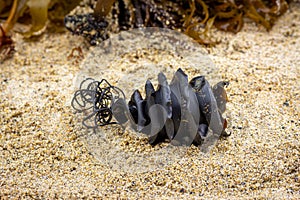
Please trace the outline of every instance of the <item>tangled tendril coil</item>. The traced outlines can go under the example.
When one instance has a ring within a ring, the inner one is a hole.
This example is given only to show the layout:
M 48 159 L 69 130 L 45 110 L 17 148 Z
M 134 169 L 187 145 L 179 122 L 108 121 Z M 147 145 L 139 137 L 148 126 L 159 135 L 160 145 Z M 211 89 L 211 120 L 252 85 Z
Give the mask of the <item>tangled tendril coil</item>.
M 76 111 L 80 113 L 84 112 L 87 116 L 83 118 L 82 123 L 85 127 L 90 128 L 96 128 L 99 126 L 103 126 L 111 124 L 116 124 L 116 122 L 112 122 L 113 115 L 111 107 L 114 100 L 125 96 L 122 90 L 117 87 L 111 85 L 105 78 L 100 81 L 96 81 L 91 78 L 87 78 L 80 84 L 80 88 L 76 91 L 72 100 L 71 105 Z

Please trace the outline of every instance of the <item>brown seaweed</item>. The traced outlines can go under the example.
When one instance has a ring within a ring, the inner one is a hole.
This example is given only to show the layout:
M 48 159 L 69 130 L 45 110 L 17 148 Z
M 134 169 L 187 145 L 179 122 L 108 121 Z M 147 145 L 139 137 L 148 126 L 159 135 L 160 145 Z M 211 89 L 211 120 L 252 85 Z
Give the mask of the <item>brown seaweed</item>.
M 248 17 L 257 23 L 262 25 L 268 30 L 270 30 L 275 21 L 277 17 L 281 15 L 286 11 L 288 7 L 288 3 L 284 0 L 274 0 L 270 1 L 256 0 L 229 1 L 223 0 L 208 1 L 196 0 L 189 0 L 190 13 L 184 22 L 184 27 L 187 27 L 186 33 L 195 39 L 195 33 L 189 29 L 197 26 L 193 25 L 189 25 L 193 17 L 200 17 L 201 21 L 196 23 L 201 24 L 206 23 L 207 26 L 210 19 L 213 21 L 216 28 L 221 30 L 235 33 L 239 32 L 242 28 L 244 23 L 244 17 Z
M 100 18 L 98 19 L 103 19 L 104 17 L 108 15 L 111 10 L 112 7 L 115 1 L 116 0 L 98 0 L 94 10 L 94 13 L 95 17 Z
M 219 29 L 232 32 L 238 32 L 243 24 L 243 17 L 247 17 L 251 19 L 257 23 L 262 25 L 268 30 L 270 30 L 275 21 L 277 17 L 281 15 L 287 10 L 288 6 L 287 2 L 284 0 L 274 0 L 270 1 L 258 0 L 243 0 L 239 2 L 237 1 L 225 1 L 221 5 L 217 5 L 213 7 L 216 12 L 217 19 L 216 19 L 215 23 Z
M 0 36 L 1 34 L 0 41 L 0 63 L 4 62 L 3 61 L 11 56 L 13 51 L 14 51 L 14 44 L 11 38 L 12 37 L 6 36 L 5 32 L 1 26 L 0 27 Z
M 249 18 L 269 30 L 274 24 L 277 18 L 287 10 L 289 1 L 285 0 L 205 0 L 131 0 L 126 1 L 122 0 L 98 0 L 94 9 L 93 17 L 96 21 L 105 22 L 109 13 L 113 13 L 113 19 L 116 13 L 119 27 L 117 31 L 130 29 L 137 27 L 160 27 L 180 30 L 196 40 L 200 43 L 205 44 L 211 44 L 215 43 L 209 38 L 209 32 L 213 26 L 220 30 L 236 33 L 242 29 L 245 17 Z M 26 13 L 30 13 L 32 21 L 32 27 L 27 31 L 23 32 L 24 36 L 29 37 L 41 32 L 45 27 L 48 20 L 62 20 L 66 14 L 76 6 L 82 0 L 65 0 L 61 1 L 57 0 L 47 0 L 43 1 L 37 0 L 0 0 L 0 16 L 7 17 L 6 21 L 2 24 L 2 30 L 0 33 L 0 46 L 9 43 L 9 32 L 13 27 L 21 14 Z M 75 30 L 70 30 L 79 33 L 85 33 L 85 31 Z M 108 32 L 101 29 L 98 35 L 102 32 Z M 98 30 L 88 32 L 93 33 Z M 92 27 L 98 27 L 96 24 Z M 107 37 L 98 36 L 102 38 Z M 95 44 L 99 42 L 92 42 Z M 10 11 L 8 16 L 9 7 Z
M 36 0 L 29 0 L 27 4 L 30 10 L 30 12 L 32 19 L 32 24 L 30 30 L 27 31 L 22 34 L 26 37 L 30 37 L 44 28 L 48 19 L 48 5 L 50 1 L 51 0 L 42 0 L 44 1 Z
M 207 0 L 186 0 L 182 1 L 178 0 L 171 1 L 161 0 L 154 0 L 150 1 L 146 0 L 129 0 L 130 4 L 133 10 L 128 9 L 119 10 L 119 15 L 123 12 L 131 12 L 131 17 L 133 26 L 126 28 L 145 27 L 151 26 L 175 29 L 179 29 L 202 44 L 211 44 L 215 43 L 210 39 L 208 34 L 213 26 L 220 30 L 236 33 L 242 29 L 245 17 L 249 18 L 258 24 L 260 24 L 268 30 L 270 30 L 276 19 L 288 9 L 288 2 L 285 0 L 273 0 L 269 1 L 263 0 L 241 0 L 237 1 L 233 0 L 215 0 L 211 1 Z M 110 10 L 112 10 L 113 4 L 117 2 L 121 4 L 124 0 L 98 0 L 93 13 L 103 20 L 108 14 Z
M 0 17 L 5 17 L 6 19 L 4 23 L 0 25 L 0 56 L 1 60 L 3 60 L 10 55 L 14 48 L 12 40 L 9 33 L 13 28 L 19 17 L 28 12 L 31 16 L 31 26 L 29 30 L 21 32 L 25 37 L 30 37 L 34 35 L 39 34 L 46 26 L 49 17 L 48 14 L 50 14 L 50 19 L 54 21 L 58 19 L 63 22 L 64 17 L 67 13 L 78 5 L 81 0 L 65 0 L 61 1 L 55 0 L 18 0 L 0 0 Z
M 20 16 L 24 13 L 28 11 L 31 17 L 31 26 L 29 30 L 21 33 L 26 37 L 30 37 L 36 34 L 40 31 L 45 28 L 48 20 L 48 14 L 50 14 L 50 19 L 54 21 L 58 19 L 62 22 L 64 17 L 67 13 L 78 5 L 81 0 L 65 0 L 61 1 L 55 0 L 18 0 L 8 1 L 4 2 L 0 0 L 0 14 L 5 11 L 4 16 L 6 16 L 6 11 L 9 6 L 9 3 L 11 3 L 10 11 L 8 17 L 5 22 L 1 26 L 6 36 L 9 32 L 14 26 L 14 25 Z M 0 39 L 4 33 L 0 33 Z
M 0 60 L 1 62 L 4 60 L 13 52 L 14 48 L 13 42 L 11 38 L 8 34 L 8 33 L 12 28 L 17 19 L 18 15 L 19 12 L 20 14 L 20 7 L 17 0 L 14 0 L 12 7 L 12 8 L 8 17 L 4 24 L 1 24 L 0 27 Z

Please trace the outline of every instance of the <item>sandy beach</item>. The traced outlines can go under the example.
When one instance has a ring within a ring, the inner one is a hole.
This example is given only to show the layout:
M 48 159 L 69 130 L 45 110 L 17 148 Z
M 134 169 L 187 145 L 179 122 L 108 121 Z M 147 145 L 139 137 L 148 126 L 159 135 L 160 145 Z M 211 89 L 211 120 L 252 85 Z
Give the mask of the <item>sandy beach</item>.
M 88 141 L 100 139 L 96 134 L 87 138 L 87 132 L 78 120 L 78 116 L 70 105 L 70 101 L 76 88 L 76 78 L 92 49 L 84 39 L 69 32 L 54 33 L 49 30 L 37 38 L 26 41 L 19 33 L 14 33 L 15 51 L 14 56 L 0 64 L 0 195 L 3 199 L 18 198 L 50 199 L 59 198 L 91 198 L 150 199 L 159 197 L 161 199 L 300 199 L 300 52 L 300 2 L 295 2 L 290 8 L 277 22 L 271 31 L 267 32 L 264 28 L 248 21 L 242 31 L 236 34 L 226 33 L 214 30 L 212 35 L 222 42 L 214 47 L 203 47 L 217 67 L 220 79 L 231 82 L 227 90 L 229 100 L 226 114 L 229 122 L 227 130 L 232 135 L 225 139 L 220 139 L 209 153 L 203 154 L 195 145 L 187 148 L 184 156 L 159 168 L 138 172 L 133 167 L 130 171 L 114 169 L 99 159 Z M 165 145 L 151 147 L 145 139 L 119 134 L 117 125 L 104 128 L 107 133 L 112 133 L 105 149 L 113 149 L 112 144 L 134 156 L 136 152 L 146 152 L 150 154 Z M 82 55 L 75 49 L 72 57 L 72 50 L 79 47 L 82 51 Z M 119 66 L 114 64 L 117 70 Z

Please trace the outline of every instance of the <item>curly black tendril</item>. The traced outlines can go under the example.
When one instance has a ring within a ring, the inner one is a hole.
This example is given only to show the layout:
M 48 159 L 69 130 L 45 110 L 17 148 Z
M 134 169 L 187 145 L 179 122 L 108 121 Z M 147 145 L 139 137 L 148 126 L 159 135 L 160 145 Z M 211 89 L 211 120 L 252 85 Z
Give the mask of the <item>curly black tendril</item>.
M 103 126 L 111 124 L 115 124 L 118 122 L 112 122 L 113 115 L 111 107 L 114 100 L 115 99 L 119 98 L 120 94 L 124 98 L 125 96 L 122 90 L 117 87 L 111 85 L 105 78 L 100 81 L 96 81 L 92 78 L 88 78 L 82 81 L 80 85 L 80 89 L 76 91 L 72 100 L 71 104 L 74 109 L 80 113 L 83 112 L 86 114 L 82 122 L 85 127 L 90 128 L 95 128 L 99 126 Z
M 83 81 L 80 85 L 80 89 L 76 91 L 72 100 L 72 106 L 75 110 L 86 114 L 82 122 L 87 128 L 94 128 L 111 124 L 118 124 L 122 125 L 129 121 L 132 128 L 137 131 L 146 134 L 149 138 L 149 143 L 154 144 L 167 140 L 179 145 L 186 144 L 190 144 L 201 145 L 208 134 L 210 129 L 214 138 L 219 138 L 221 135 L 226 137 L 230 135 L 225 130 L 227 126 L 227 121 L 222 115 L 226 109 L 227 96 L 224 87 L 228 86 L 228 82 L 222 81 L 211 87 L 204 76 L 197 76 L 188 82 L 188 77 L 179 67 L 169 85 L 163 72 L 158 74 L 158 86 L 156 91 L 149 79 L 145 85 L 145 100 L 139 91 L 135 90 L 127 105 L 123 91 L 117 87 L 111 85 L 107 80 L 103 79 L 99 81 L 89 78 Z

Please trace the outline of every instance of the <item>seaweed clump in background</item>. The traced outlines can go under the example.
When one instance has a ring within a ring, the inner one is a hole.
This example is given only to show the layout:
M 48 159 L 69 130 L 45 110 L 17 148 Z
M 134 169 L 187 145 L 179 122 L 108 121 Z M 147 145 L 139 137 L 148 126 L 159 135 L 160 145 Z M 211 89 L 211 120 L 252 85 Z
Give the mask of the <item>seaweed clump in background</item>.
M 176 0 L 172 1 L 166 0 L 98 0 L 94 8 L 94 13 L 78 15 L 73 15 L 65 17 L 65 22 L 67 29 L 76 34 L 82 35 L 88 39 L 92 45 L 96 45 L 108 37 L 108 32 L 115 32 L 141 27 L 157 27 L 175 29 L 185 33 L 197 41 L 202 44 L 215 44 L 209 37 L 209 32 L 214 25 L 219 30 L 237 33 L 242 29 L 245 18 L 249 18 L 258 24 L 260 24 L 266 28 L 266 30 L 270 30 L 277 18 L 285 12 L 288 8 L 290 1 L 282 0 L 273 0 L 269 1 L 263 0 L 215 0 L 211 1 L 207 0 Z
M 110 32 L 117 32 L 139 27 L 156 27 L 169 28 L 173 30 L 180 30 L 197 41 L 202 44 L 215 44 L 209 37 L 209 32 L 213 25 L 218 29 L 235 33 L 241 30 L 245 17 L 250 18 L 257 23 L 262 25 L 268 30 L 270 30 L 276 19 L 288 9 L 289 0 L 272 0 L 270 1 L 262 0 L 175 0 L 171 1 L 167 0 L 110 0 L 84 1 L 85 5 L 94 7 L 94 12 L 89 14 L 73 15 L 65 17 L 69 12 L 79 5 L 82 0 L 47 0 L 43 1 L 39 0 L 0 0 L 0 19 L 5 20 L 0 27 L 0 60 L 8 56 L 14 49 L 13 42 L 9 33 L 20 17 L 24 23 L 30 14 L 31 18 L 31 26 L 29 30 L 22 31 L 23 36 L 28 37 L 41 33 L 46 26 L 48 20 L 54 22 L 61 21 L 65 18 L 65 26 L 71 31 L 76 34 L 82 35 L 88 39 L 93 46 L 107 38 Z
M 14 48 L 13 42 L 11 38 L 9 33 L 13 28 L 18 19 L 22 18 L 22 22 L 26 21 L 31 20 L 31 27 L 27 30 L 22 31 L 23 36 L 28 38 L 32 36 L 40 34 L 44 29 L 47 25 L 48 19 L 52 22 L 60 22 L 62 23 L 65 16 L 67 14 L 78 5 L 81 0 L 61 0 L 63 1 L 55 0 L 0 0 L 0 19 L 5 20 L 0 26 L 0 61 L 6 59 L 10 55 Z

